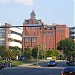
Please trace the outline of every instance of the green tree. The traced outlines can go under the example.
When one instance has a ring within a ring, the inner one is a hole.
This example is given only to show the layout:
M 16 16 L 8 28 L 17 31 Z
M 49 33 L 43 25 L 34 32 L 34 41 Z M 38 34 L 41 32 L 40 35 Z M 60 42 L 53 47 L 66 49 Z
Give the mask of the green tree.
M 44 48 L 40 47 L 39 50 L 39 58 L 41 59 L 45 59 L 46 57 L 46 50 Z
M 35 46 L 32 50 L 32 55 L 34 58 L 35 60 L 37 58 L 37 54 L 38 54 L 38 58 L 41 59 L 45 59 L 46 54 L 46 50 L 45 49 L 41 49 L 43 48 L 39 45 L 40 46 Z
M 67 58 L 67 60 L 70 60 L 71 55 L 73 57 L 75 54 L 75 44 L 73 40 L 69 38 L 65 38 L 67 39 L 61 40 L 58 44 L 57 49 L 61 51 L 63 51 L 64 54 Z
M 15 46 L 16 47 L 11 47 L 11 46 L 7 49 L 5 49 L 5 46 L 0 46 L 0 53 L 1 57 L 6 57 L 8 59 L 14 58 L 18 55 L 18 51 L 17 51 L 19 48 Z
M 46 53 L 46 57 L 51 57 L 55 56 L 57 60 L 58 58 L 59 60 L 60 55 L 60 52 L 56 50 L 47 50 Z
M 0 45 L 0 60 L 1 58 L 2 53 L 6 50 L 5 47 L 6 46 Z
M 9 49 L 12 50 L 17 51 L 21 49 L 17 46 L 13 46 L 15 47 L 10 46 Z
M 21 55 L 21 51 L 19 47 L 17 46 L 13 46 L 15 47 L 10 46 L 9 49 L 14 52 L 17 57 L 17 55 L 20 56 Z
M 14 57 L 15 57 L 15 55 L 14 51 L 12 51 L 8 49 L 4 51 L 3 51 L 1 55 L 3 57 L 5 57 L 9 60 Z
M 32 52 L 30 48 L 28 47 L 27 46 L 24 50 L 23 55 L 27 57 L 27 59 L 30 59 L 32 55 Z
M 2 46 L 1 44 L 0 49 L 0 56 L 2 52 L 5 51 L 5 46 Z
M 34 46 L 32 50 L 32 56 L 36 59 L 37 58 L 38 48 L 37 46 Z

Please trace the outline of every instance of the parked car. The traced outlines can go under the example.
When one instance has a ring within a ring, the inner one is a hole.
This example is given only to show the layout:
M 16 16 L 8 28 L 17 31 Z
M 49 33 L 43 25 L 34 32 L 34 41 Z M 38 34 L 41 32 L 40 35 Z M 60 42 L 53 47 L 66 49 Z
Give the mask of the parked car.
M 0 62 L 0 71 L 3 67 L 4 69 L 4 63 Z
M 65 63 L 69 66 L 75 66 L 75 61 L 68 61 Z
M 64 68 L 61 74 L 62 75 L 75 75 L 75 67 L 73 66 L 68 67 Z
M 9 61 L 7 62 L 5 62 L 4 65 L 6 67 L 11 67 L 12 65 L 13 64 Z
M 56 61 L 55 60 L 51 60 L 48 62 L 48 66 L 56 66 Z
M 22 61 L 27 60 L 26 56 L 20 56 L 19 59 L 19 61 Z
M 2 60 L 7 60 L 7 57 L 2 57 Z
M 13 61 L 17 59 L 14 57 L 10 59 L 13 60 Z

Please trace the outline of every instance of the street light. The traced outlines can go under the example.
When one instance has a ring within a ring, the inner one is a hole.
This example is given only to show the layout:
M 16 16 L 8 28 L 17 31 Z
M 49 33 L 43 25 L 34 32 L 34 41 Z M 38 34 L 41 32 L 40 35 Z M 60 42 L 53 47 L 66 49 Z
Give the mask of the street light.
M 45 31 L 44 28 L 43 23 L 42 25 L 42 50 L 45 50 L 43 48 L 43 42 L 44 40 L 43 39 Z M 44 51 L 43 52 L 42 58 L 44 61 Z
M 37 57 L 37 65 L 38 67 L 38 62 L 39 50 L 39 44 L 38 46 Z

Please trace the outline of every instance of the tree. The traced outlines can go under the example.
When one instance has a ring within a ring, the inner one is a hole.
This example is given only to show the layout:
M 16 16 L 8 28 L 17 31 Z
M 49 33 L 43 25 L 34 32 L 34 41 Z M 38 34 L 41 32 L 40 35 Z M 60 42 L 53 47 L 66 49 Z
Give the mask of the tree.
M 10 46 L 8 49 L 5 49 L 5 46 L 0 46 L 0 53 L 1 57 L 4 57 L 8 59 L 9 60 L 12 58 L 14 58 L 20 53 L 16 50 L 20 50 L 19 49 L 17 46 L 13 47 Z
M 44 50 L 40 49 L 39 52 L 39 58 L 41 59 L 45 59 L 46 55 L 46 50 Z
M 9 60 L 14 57 L 15 57 L 15 55 L 14 51 L 12 51 L 8 49 L 4 51 L 3 51 L 1 55 L 1 57 L 5 57 Z
M 18 55 L 21 55 L 21 52 L 19 47 L 17 46 L 13 46 L 15 47 L 10 46 L 9 48 L 12 52 L 13 50 L 16 56 Z
M 36 59 L 37 58 L 38 48 L 37 46 L 34 46 L 32 50 L 32 56 Z
M 73 40 L 69 38 L 65 38 L 67 39 L 61 40 L 58 44 L 57 49 L 61 51 L 63 51 L 64 54 L 67 58 L 67 60 L 70 60 L 70 57 L 73 57 L 75 54 L 75 44 Z
M 27 46 L 24 50 L 24 51 L 23 55 L 26 56 L 27 59 L 30 59 L 32 55 L 32 52 L 30 48 L 28 47 Z
M 20 50 L 21 49 L 17 46 L 11 47 L 13 46 L 9 46 L 10 51 L 11 50 L 15 50 L 14 51 Z
M 35 46 L 32 50 L 32 55 L 36 60 L 37 57 L 37 53 L 38 55 L 39 60 L 40 59 L 44 59 L 46 55 L 46 50 L 45 49 L 41 49 L 43 48 L 39 45 L 40 46 Z
M 0 60 L 1 58 L 2 53 L 6 50 L 5 47 L 6 46 L 0 45 Z
M 56 50 L 47 50 L 46 53 L 46 57 L 53 57 L 54 56 L 58 59 L 60 56 L 60 52 Z
M 1 44 L 0 49 L 0 56 L 2 52 L 5 51 L 5 46 L 2 46 Z

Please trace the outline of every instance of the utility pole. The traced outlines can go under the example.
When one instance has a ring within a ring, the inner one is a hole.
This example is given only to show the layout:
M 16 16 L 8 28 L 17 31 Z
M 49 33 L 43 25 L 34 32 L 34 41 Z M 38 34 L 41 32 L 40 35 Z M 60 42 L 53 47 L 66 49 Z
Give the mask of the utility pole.
M 44 38 L 44 34 L 45 32 L 43 24 L 42 25 L 42 50 L 43 50 L 45 49 L 43 49 L 44 45 L 43 47 Z M 44 60 L 44 50 L 42 55 L 42 59 Z
M 37 65 L 38 67 L 38 62 L 39 50 L 39 44 L 38 46 L 37 57 Z

